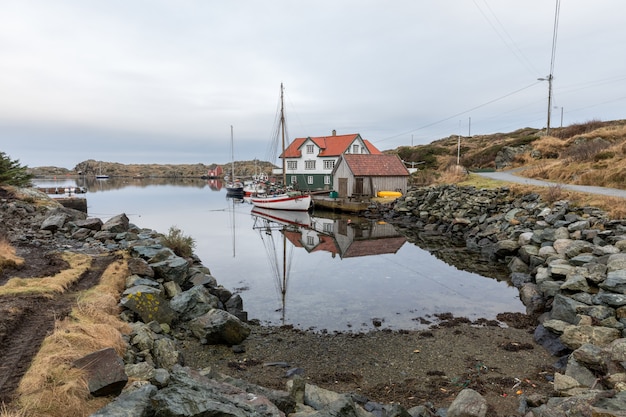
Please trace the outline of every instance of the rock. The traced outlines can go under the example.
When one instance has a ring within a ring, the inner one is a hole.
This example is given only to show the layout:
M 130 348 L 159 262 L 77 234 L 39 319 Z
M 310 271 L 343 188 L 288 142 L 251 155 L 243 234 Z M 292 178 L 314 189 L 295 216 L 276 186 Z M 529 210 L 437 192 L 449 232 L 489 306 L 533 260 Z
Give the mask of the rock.
M 73 366 L 87 371 L 87 383 L 89 390 L 92 395 L 97 397 L 101 396 L 118 395 L 127 383 L 128 379 L 124 369 L 124 365 L 122 360 L 117 354 L 113 348 L 107 348 L 92 353 L 74 361 Z
M 150 278 L 154 277 L 154 271 L 150 266 L 145 259 L 137 258 L 130 258 L 127 263 L 130 273 L 141 276 Z
M 151 384 L 145 384 L 137 388 L 124 392 L 113 401 L 91 415 L 90 417 L 146 417 L 154 413 L 151 401 L 151 397 L 157 392 L 157 387 Z
M 589 343 L 602 347 L 607 346 L 613 341 L 619 338 L 621 333 L 616 329 L 604 327 L 584 325 L 582 326 L 572 326 L 566 327 L 560 339 L 564 345 L 571 349 L 578 349 L 583 345 Z
M 168 281 L 173 281 L 182 286 L 185 283 L 189 269 L 189 264 L 187 260 L 172 253 L 164 260 L 153 263 L 154 258 L 151 259 L 150 265 L 155 273 L 155 278 L 159 278 Z
M 57 213 L 59 214 L 54 214 L 46 218 L 39 228 L 42 230 L 46 230 L 50 231 L 55 232 L 60 229 L 64 226 L 69 217 L 64 213 Z
M 487 410 L 487 402 L 479 393 L 471 389 L 467 388 L 460 391 L 448 409 L 447 413 L 447 417 L 482 417 L 486 416 Z
M 120 233 L 125 232 L 129 230 L 129 220 L 126 214 L 121 214 L 114 216 L 107 221 L 102 225 L 101 230 L 105 232 L 116 233 Z
M 608 273 L 606 278 L 603 282 L 599 284 L 600 288 L 616 293 L 622 294 L 626 294 L 626 269 L 620 269 L 618 270 L 613 270 Z
M 162 337 L 163 338 L 156 339 L 152 351 L 152 355 L 155 361 L 156 366 L 170 371 L 175 365 L 183 365 L 183 358 L 174 341 L 168 338 Z
M 284 415 L 278 408 L 265 397 L 255 393 L 249 393 L 232 385 L 210 379 L 191 369 L 178 366 L 172 371 L 170 384 L 157 392 L 152 397 L 152 404 L 154 409 L 159 410 L 158 415 L 169 416 L 221 416 L 242 417 L 259 416 L 270 417 L 274 416 L 280 417 Z
M 205 287 L 199 286 L 194 286 L 194 287 L 175 296 L 170 301 L 170 307 L 179 315 L 179 320 L 188 321 L 203 315 L 209 311 L 218 307 L 219 305 L 219 300 L 216 296 L 211 294 Z
M 247 337 L 250 333 L 250 329 L 248 325 L 242 322 L 236 317 L 223 310 L 213 309 L 205 314 L 192 320 L 188 323 L 188 327 L 194 335 L 204 343 L 209 344 L 221 344 L 234 345 L 241 344 Z
M 103 223 L 101 219 L 97 218 L 86 218 L 88 219 L 74 221 L 74 223 L 78 228 L 82 228 L 87 229 L 93 231 L 100 231 L 102 227 Z
M 138 285 L 128 289 L 123 293 L 123 297 L 120 303 L 122 306 L 133 311 L 139 315 L 145 323 L 155 320 L 162 323 L 172 324 L 175 318 L 175 313 L 170 307 L 168 302 L 162 296 L 161 290 L 144 285 Z

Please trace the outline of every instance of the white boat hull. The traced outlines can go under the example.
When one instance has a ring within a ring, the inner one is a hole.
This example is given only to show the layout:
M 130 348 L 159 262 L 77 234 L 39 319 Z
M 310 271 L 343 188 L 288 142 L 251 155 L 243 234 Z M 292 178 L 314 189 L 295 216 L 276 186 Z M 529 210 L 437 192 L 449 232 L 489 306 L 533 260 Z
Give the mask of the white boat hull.
M 310 228 L 311 226 L 311 218 L 308 212 L 304 211 L 264 209 L 256 207 L 252 209 L 251 214 L 283 225 L 292 225 Z
M 279 195 L 262 196 L 252 197 L 250 200 L 252 204 L 256 207 L 270 209 L 287 210 L 308 211 L 311 205 L 311 195 L 297 195 L 281 194 Z

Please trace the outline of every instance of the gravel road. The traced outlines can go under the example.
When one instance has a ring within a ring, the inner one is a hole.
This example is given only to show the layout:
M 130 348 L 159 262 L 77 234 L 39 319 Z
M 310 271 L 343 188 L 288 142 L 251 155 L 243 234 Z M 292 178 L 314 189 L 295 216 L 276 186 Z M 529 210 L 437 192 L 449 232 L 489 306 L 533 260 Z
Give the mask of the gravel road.
M 523 184 L 537 186 L 546 186 L 546 187 L 558 185 L 565 189 L 573 191 L 617 197 L 626 198 L 626 190 L 594 186 L 590 186 L 569 184 L 558 183 L 522 177 L 523 176 L 515 175 L 524 168 L 518 168 L 506 171 L 488 172 L 476 172 L 477 175 L 496 180 Z

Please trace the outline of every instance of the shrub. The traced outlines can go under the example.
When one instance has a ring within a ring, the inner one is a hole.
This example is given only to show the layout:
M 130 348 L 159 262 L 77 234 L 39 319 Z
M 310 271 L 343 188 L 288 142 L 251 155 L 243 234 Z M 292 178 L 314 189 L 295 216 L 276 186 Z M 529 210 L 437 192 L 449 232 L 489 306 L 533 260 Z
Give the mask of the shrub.
M 31 180 L 33 176 L 27 172 L 27 167 L 21 165 L 18 160 L 11 160 L 9 156 L 0 151 L 0 185 L 11 185 L 19 187 L 26 187 L 31 185 Z
M 176 227 L 172 226 L 169 230 L 168 235 L 164 237 L 164 244 L 168 247 L 173 250 L 176 255 L 186 258 L 190 257 L 193 253 L 195 246 L 195 240 L 189 236 L 185 236 L 181 230 Z
M 588 133 L 601 127 L 605 125 L 605 123 L 599 120 L 594 119 L 584 123 L 574 124 L 563 128 L 557 129 L 553 136 L 557 137 L 561 139 L 565 139 L 584 134 Z
M 601 160 L 611 159 L 612 158 L 616 155 L 615 152 L 611 151 L 600 151 L 602 152 L 598 152 L 594 157 L 594 161 L 597 162 Z

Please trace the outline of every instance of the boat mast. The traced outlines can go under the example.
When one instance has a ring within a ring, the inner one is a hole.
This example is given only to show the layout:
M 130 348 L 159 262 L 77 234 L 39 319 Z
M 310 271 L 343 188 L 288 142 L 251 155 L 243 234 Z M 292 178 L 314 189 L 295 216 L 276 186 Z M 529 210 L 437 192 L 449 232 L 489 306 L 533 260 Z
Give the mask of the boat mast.
M 285 159 L 286 155 L 285 154 L 285 121 L 284 110 L 283 89 L 283 85 L 281 82 L 281 95 L 280 93 L 281 101 L 281 114 L 280 121 L 281 125 L 282 147 L 282 173 L 283 187 L 286 187 L 286 178 Z
M 234 186 L 235 181 L 234 160 L 234 146 L 233 131 L 233 127 L 232 125 L 230 126 L 231 130 L 231 182 Z

